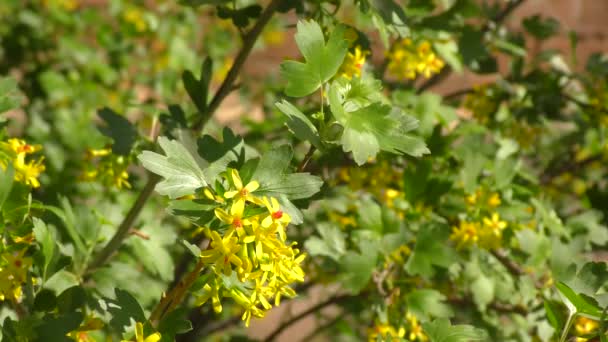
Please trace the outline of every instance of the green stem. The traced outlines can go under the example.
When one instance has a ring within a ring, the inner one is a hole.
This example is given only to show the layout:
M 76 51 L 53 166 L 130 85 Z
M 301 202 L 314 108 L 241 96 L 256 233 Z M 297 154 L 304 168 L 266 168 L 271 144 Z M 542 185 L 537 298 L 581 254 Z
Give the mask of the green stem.
M 262 13 L 252 29 L 243 37 L 243 46 L 236 57 L 232 66 L 220 87 L 209 104 L 206 114 L 199 117 L 192 127 L 193 131 L 198 131 L 202 129 L 222 102 L 227 95 L 234 89 L 233 85 L 236 80 L 256 41 L 266 25 L 270 20 L 280 4 L 283 0 L 273 0 Z
M 148 180 L 135 202 L 118 228 L 114 235 L 104 248 L 100 252 L 94 260 L 88 267 L 86 273 L 89 273 L 105 264 L 113 254 L 122 244 L 123 240 L 128 236 L 131 228 L 135 221 L 138 217 L 148 199 L 151 195 L 156 185 L 160 179 L 160 177 L 154 174 L 149 174 Z
M 573 313 L 570 313 L 567 320 L 563 331 L 562 332 L 559 342 L 564 342 L 566 339 L 574 318 L 575 318 L 576 314 L 577 313 L 571 314 Z

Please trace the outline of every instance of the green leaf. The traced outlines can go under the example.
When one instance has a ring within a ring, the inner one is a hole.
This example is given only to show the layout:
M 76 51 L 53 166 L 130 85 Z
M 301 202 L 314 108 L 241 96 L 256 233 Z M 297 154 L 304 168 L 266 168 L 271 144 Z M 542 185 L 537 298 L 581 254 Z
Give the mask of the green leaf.
M 524 19 L 522 23 L 525 29 L 532 35 L 538 39 L 543 40 L 547 39 L 559 32 L 560 26 L 559 21 L 551 17 L 547 18 L 543 18 L 539 15 L 534 15 Z
M 147 320 L 142 308 L 135 298 L 127 292 L 117 288 L 115 290 L 116 300 L 107 300 L 112 304 L 108 305 L 108 310 L 112 316 L 110 323 L 117 331 L 124 331 L 124 327 L 131 326 L 131 318 L 137 322 L 146 322 Z
M 344 273 L 342 276 L 342 280 L 343 286 L 354 294 L 357 294 L 367 286 L 371 278 L 377 262 L 377 250 L 373 248 L 362 249 L 361 253 L 350 251 L 345 254 L 342 258 L 340 264 L 342 266 Z
M 74 274 L 65 270 L 60 270 L 52 275 L 44 284 L 44 288 L 50 289 L 57 293 L 61 293 L 70 287 L 78 285 L 79 281 L 78 277 Z
M 375 156 L 381 150 L 398 154 L 406 154 L 417 157 L 430 152 L 423 140 L 406 134 L 418 127 L 418 121 L 414 118 L 405 114 L 400 110 L 378 102 L 349 112 L 344 104 L 346 98 L 342 98 L 344 91 L 338 82 L 334 82 L 330 88 L 329 100 L 332 113 L 337 120 L 344 128 L 341 139 L 341 143 L 345 152 L 352 152 L 355 162 L 360 166 Z
M 34 310 L 44 312 L 52 311 L 56 307 L 57 303 L 57 299 L 55 295 L 54 291 L 47 289 L 42 289 L 36 296 L 34 300 Z
M 417 240 L 413 252 L 405 266 L 406 271 L 413 275 L 421 275 L 425 277 L 431 277 L 434 273 L 433 266 L 448 267 L 455 261 L 455 252 L 448 246 L 447 242 L 450 233 L 447 226 L 434 224 L 430 224 L 421 228 L 417 235 Z
M 51 315 L 47 315 L 42 318 L 42 324 L 35 328 L 35 333 L 37 338 L 32 341 L 37 342 L 54 341 L 61 342 L 69 342 L 73 341 L 72 339 L 67 337 L 67 333 L 71 332 L 79 327 L 84 318 L 84 314 L 81 312 L 69 312 L 59 316 Z
M 182 244 L 190 251 L 193 256 L 197 258 L 201 256 L 200 255 L 201 251 L 199 247 L 193 244 L 192 244 L 186 240 L 182 240 Z
M 165 137 L 159 137 L 159 143 L 166 156 L 149 151 L 143 151 L 138 157 L 145 168 L 152 172 L 161 176 L 166 179 L 156 185 L 156 191 L 173 199 L 179 197 L 192 194 L 198 189 L 207 185 L 203 172 L 193 156 L 182 144 L 174 140 L 170 140 Z
M 446 318 L 442 318 L 422 324 L 424 331 L 429 338 L 431 342 L 462 342 L 483 341 L 487 339 L 487 334 L 484 330 L 468 325 L 451 325 L 451 322 Z
M 573 290 L 569 286 L 562 282 L 557 282 L 556 286 L 564 302 L 568 308 L 571 314 L 580 313 L 592 316 L 598 318 L 602 318 L 602 309 L 585 297 L 578 294 Z
M 99 117 L 105 121 L 106 125 L 105 127 L 100 127 L 99 129 L 101 133 L 111 138 L 114 142 L 112 148 L 113 153 L 125 156 L 129 154 L 138 135 L 137 129 L 124 117 L 116 113 L 109 108 L 106 107 L 98 110 Z
M 186 308 L 180 308 L 169 312 L 159 324 L 158 330 L 161 334 L 161 342 L 170 342 L 174 341 L 177 334 L 183 334 L 187 332 L 192 330 L 192 325 L 190 321 L 186 319 L 187 315 L 190 311 Z
M 577 293 L 586 295 L 599 301 L 598 294 L 602 288 L 608 281 L 608 265 L 604 262 L 586 262 L 583 266 L 577 273 L 575 278 L 571 281 L 567 282 L 571 289 Z M 599 303 L 603 306 L 608 305 L 608 303 Z
M 297 25 L 297 31 L 295 39 L 300 51 L 305 59 L 305 63 L 294 61 L 286 61 L 281 64 L 281 73 L 287 80 L 287 84 L 285 92 L 288 96 L 297 97 L 302 97 L 310 94 L 317 90 L 324 83 L 333 77 L 339 69 L 347 53 L 348 45 L 344 37 L 344 26 L 336 26 L 331 32 L 328 40 L 326 44 L 320 25 L 312 20 L 307 21 L 299 21 Z
M 8 197 L 11 191 L 14 180 L 14 173 L 15 171 L 12 164 L 8 164 L 6 169 L 0 167 L 0 211 L 2 208 L 4 203 Z
M 296 137 L 304 141 L 308 141 L 309 142 L 318 149 L 322 149 L 322 143 L 317 129 L 309 119 L 305 115 L 289 102 L 285 100 L 275 103 L 276 107 L 288 117 L 286 124 Z
M 211 164 L 202 172 L 211 185 L 220 173 L 226 170 L 227 167 L 231 165 L 236 168 L 246 160 L 258 154 L 254 150 L 246 145 L 241 137 L 235 134 L 228 128 L 224 128 L 222 133 L 223 137 L 221 142 L 208 135 L 206 135 L 197 141 L 199 155 Z
M 58 309 L 60 313 L 66 313 L 73 312 L 83 307 L 86 303 L 86 293 L 84 289 L 80 286 L 73 286 L 63 291 L 57 298 Z
M 47 271 L 50 265 L 53 260 L 55 248 L 55 239 L 50 231 L 46 225 L 43 221 L 39 219 L 34 217 L 33 222 L 34 225 L 33 230 L 36 241 L 41 245 L 42 254 L 44 258 L 44 262 L 43 277 L 46 281 Z
M 404 37 L 409 34 L 409 28 L 406 24 L 407 20 L 405 13 L 401 5 L 392 0 L 370 0 L 370 5 L 378 14 L 382 18 L 383 22 L 395 31 L 401 36 Z
M 471 291 L 473 295 L 473 299 L 475 303 L 479 308 L 484 309 L 490 303 L 494 300 L 495 292 L 495 284 L 493 280 L 480 272 L 475 279 L 471 284 Z
M 212 61 L 210 58 L 206 58 L 201 67 L 200 79 L 196 79 L 196 78 L 191 71 L 187 70 L 182 73 L 182 81 L 187 92 L 193 102 L 201 115 L 206 113 L 208 93 L 208 89 L 212 73 Z
M 135 257 L 145 268 L 149 272 L 165 281 L 169 281 L 173 279 L 174 270 L 175 264 L 169 252 L 169 247 L 175 244 L 176 237 L 174 231 L 154 224 L 147 224 L 140 230 L 150 238 L 146 239 L 131 239 L 127 242 L 132 248 Z
M 461 170 L 460 175 L 464 188 L 467 193 L 472 193 L 477 187 L 478 182 L 477 180 L 482 171 L 486 161 L 486 159 L 484 155 L 473 149 L 468 148 L 464 151 L 463 162 L 463 166 Z
M 311 236 L 305 243 L 305 248 L 311 256 L 320 255 L 326 256 L 337 262 L 346 252 L 345 234 L 337 227 L 328 223 L 321 223 L 316 227 L 321 237 Z
M 545 299 L 544 304 L 545 311 L 547 315 L 547 318 L 552 327 L 557 330 L 561 329 L 565 325 L 566 318 L 562 311 L 558 306 L 562 303 L 554 301 Z
M 418 290 L 414 290 L 408 294 L 406 298 L 408 307 L 408 310 L 423 322 L 430 320 L 430 317 L 436 317 L 440 318 L 445 317 L 449 317 L 453 315 L 451 308 L 445 303 L 446 297 L 439 292 L 433 289 L 420 289 Z
M 18 89 L 18 85 L 15 79 L 11 77 L 0 77 L 0 114 L 19 107 L 22 97 Z
M 308 173 L 289 173 L 288 170 L 293 154 L 292 148 L 288 145 L 283 145 L 270 150 L 262 156 L 251 179 L 260 182 L 260 188 L 254 193 L 259 196 L 275 196 L 285 211 L 291 216 L 293 224 L 299 224 L 303 222 L 301 213 L 291 202 L 291 200 L 304 199 L 308 198 L 317 193 L 320 189 L 323 183 L 319 177 L 313 176 Z

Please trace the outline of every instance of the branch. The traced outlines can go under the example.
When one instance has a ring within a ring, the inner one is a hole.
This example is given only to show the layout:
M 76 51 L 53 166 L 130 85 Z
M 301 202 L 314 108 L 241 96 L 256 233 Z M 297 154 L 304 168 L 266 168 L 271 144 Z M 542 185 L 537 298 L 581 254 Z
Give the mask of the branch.
M 148 180 L 135 202 L 118 228 L 114 235 L 104 248 L 99 253 L 92 263 L 88 265 L 86 273 L 90 275 L 91 271 L 95 270 L 105 264 L 111 257 L 114 253 L 121 245 L 123 241 L 129 234 L 132 226 L 139 215 L 149 197 L 150 197 L 156 185 L 160 179 L 160 177 L 152 173 L 148 173 Z
M 282 0 L 273 0 L 261 15 L 259 19 L 251 30 L 245 37 L 244 43 L 231 68 L 222 84 L 209 105 L 206 115 L 203 116 L 190 128 L 195 131 L 200 131 L 212 116 L 224 99 L 230 92 L 234 88 L 233 84 L 237 77 L 240 70 L 251 51 L 255 42 L 265 26 L 271 18 L 278 6 Z M 88 267 L 86 271 L 87 274 L 106 263 L 117 249 L 121 246 L 124 239 L 129 235 L 130 229 L 137 218 L 161 177 L 157 176 L 158 175 L 149 174 L 148 181 L 134 204 L 112 238 Z
M 540 183 L 544 185 L 548 184 L 555 178 L 563 174 L 568 172 L 573 173 L 577 172 L 588 165 L 598 161 L 602 160 L 604 154 L 600 153 L 598 154 L 592 155 L 584 159 L 577 162 L 571 162 L 563 164 L 559 167 L 552 170 L 546 170 L 544 174 L 541 176 Z
M 354 296 L 350 295 L 341 295 L 332 297 L 327 300 L 316 305 L 298 314 L 282 324 L 266 338 L 263 340 L 270 342 L 277 338 L 281 333 L 292 325 L 311 314 L 323 309 L 328 306 L 339 303 L 343 301 L 355 298 Z
M 514 313 L 524 316 L 528 315 L 528 309 L 521 305 L 514 305 L 496 302 L 488 303 L 488 308 L 499 313 L 510 314 Z M 467 298 L 455 297 L 451 297 L 446 300 L 452 305 L 459 306 L 470 306 L 474 304 L 470 298 L 466 297 Z
M 222 102 L 226 96 L 230 93 L 233 88 L 233 84 L 236 80 L 255 43 L 262 32 L 265 26 L 270 20 L 280 4 L 283 0 L 273 0 L 262 13 L 252 29 L 243 37 L 243 45 L 236 57 L 232 66 L 223 82 L 211 101 L 207 109 L 207 113 L 199 117 L 192 127 L 193 131 L 198 131 L 202 129 Z
M 150 317 L 150 321 L 154 324 L 158 323 L 166 314 L 174 310 L 183 300 L 188 290 L 196 280 L 204 267 L 203 259 L 199 259 L 194 269 L 186 275 L 173 287 L 169 293 L 162 296 L 161 301 L 157 304 Z
M 299 171 L 297 172 L 303 172 L 306 168 L 313 155 L 316 150 L 316 147 L 313 145 L 311 145 L 308 151 L 304 157 L 297 170 Z
M 524 2 L 524 0 L 512 0 L 495 16 L 489 21 L 485 23 L 482 27 L 482 32 L 484 33 L 489 31 L 493 27 L 492 23 L 497 25 L 504 21 L 510 14 Z M 453 71 L 447 64 L 441 71 L 440 73 L 435 75 L 422 84 L 417 91 L 418 94 L 424 91 L 447 78 Z
M 510 259 L 509 258 L 504 252 L 492 250 L 491 253 L 509 272 L 510 273 L 515 276 L 520 276 L 526 274 L 526 272 L 521 268 L 522 267 Z

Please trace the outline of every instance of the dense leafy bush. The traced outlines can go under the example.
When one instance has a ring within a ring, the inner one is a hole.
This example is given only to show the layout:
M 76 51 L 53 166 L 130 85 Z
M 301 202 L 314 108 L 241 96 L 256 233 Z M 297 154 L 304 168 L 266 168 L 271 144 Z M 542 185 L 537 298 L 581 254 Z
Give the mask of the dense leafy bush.
M 608 189 L 606 181 L 608 152 L 608 57 L 595 53 L 583 64 L 575 59 L 577 36 L 570 32 L 571 52 L 544 51 L 531 55 L 526 48 L 532 42 L 567 34 L 556 20 L 538 15 L 524 18 L 521 31 L 507 29 L 503 22 L 524 0 L 497 1 L 449 0 L 262 1 L 192 0 L 151 2 L 62 0 L 4 0 L 0 4 L 0 180 L 0 312 L 2 341 L 199 341 L 215 335 L 222 340 L 246 340 L 247 329 L 274 308 L 314 290 L 323 297 L 309 309 L 282 321 L 264 339 L 273 340 L 307 315 L 317 315 L 315 335 L 294 337 L 307 341 L 320 334 L 344 341 L 606 341 L 607 269 L 604 259 L 607 240 Z M 493 81 L 439 96 L 431 87 L 461 73 L 494 74 Z M 284 48 L 293 35 L 298 52 L 278 63 L 266 63 L 251 51 Z M 242 119 L 225 124 L 230 102 Z M 323 314 L 330 305 L 339 313 Z

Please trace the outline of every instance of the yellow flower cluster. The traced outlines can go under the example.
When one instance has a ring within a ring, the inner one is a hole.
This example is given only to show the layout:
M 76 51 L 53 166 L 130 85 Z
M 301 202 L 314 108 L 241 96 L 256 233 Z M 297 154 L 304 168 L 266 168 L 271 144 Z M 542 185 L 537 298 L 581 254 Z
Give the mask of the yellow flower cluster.
M 124 11 L 122 16 L 124 21 L 130 24 L 134 27 L 137 32 L 141 33 L 147 31 L 148 25 L 144 17 L 142 10 L 136 7 L 130 7 Z
M 338 73 L 339 76 L 343 76 L 350 79 L 354 76 L 361 77 L 361 72 L 366 61 L 367 51 L 363 51 L 360 46 L 356 46 L 353 50 L 348 52 Z
M 422 327 L 415 316 L 408 312 L 406 315 L 404 324 L 394 327 L 393 325 L 386 323 L 381 323 L 377 322 L 376 325 L 368 330 L 368 341 L 373 342 L 378 341 L 378 338 L 383 341 L 397 341 L 406 340 L 414 342 L 424 342 L 429 341 L 428 337 L 423 331 Z
M 272 306 L 268 300 L 274 297 L 274 305 L 278 307 L 282 296 L 292 297 L 296 295 L 295 291 L 288 286 L 293 282 L 304 282 L 304 273 L 300 265 L 306 256 L 295 247 L 295 243 L 287 244 L 285 230 L 291 220 L 290 216 L 281 210 L 278 199 L 265 197 L 261 198 L 254 195 L 260 184 L 253 180 L 244 186 L 238 171 L 231 169 L 226 177 L 231 189 L 221 194 L 213 194 L 209 188 L 204 191 L 205 195 L 224 207 L 215 209 L 215 216 L 222 225 L 216 231 L 205 226 L 204 231 L 210 242 L 209 247 L 199 255 L 211 271 L 209 281 L 203 286 L 203 292 L 197 299 L 197 305 L 202 305 L 211 299 L 214 312 L 222 312 L 221 297 L 230 297 L 245 310 L 242 317 L 248 327 L 252 317 L 263 317 Z M 242 286 L 226 285 L 224 280 L 234 274 Z
M 403 192 L 399 189 L 403 189 L 403 175 L 402 171 L 390 165 L 388 161 L 384 160 L 365 168 L 361 167 L 344 168 L 340 169 L 337 176 L 338 182 L 346 184 L 354 191 L 364 189 L 371 192 L 377 198 L 389 207 L 394 207 L 395 198 L 403 197 Z
M 10 162 L 15 170 L 14 180 L 35 188 L 39 187 L 40 185 L 38 178 L 45 169 L 45 167 L 43 163 L 44 157 L 41 157 L 36 160 L 31 160 L 27 163 L 26 159 L 27 155 L 35 153 L 43 148 L 39 145 L 31 145 L 20 139 L 12 138 L 4 142 L 0 142 L 0 150 L 4 153 L 0 153 L 0 167 L 6 170 Z
M 11 252 L 5 251 L 0 254 L 0 301 L 9 300 L 17 303 L 20 299 L 22 294 L 22 285 L 26 282 L 28 270 L 32 265 L 32 259 L 24 256 L 25 249 L 17 252 Z
M 467 109 L 471 111 L 472 115 L 482 124 L 487 123 L 491 115 L 497 111 L 498 107 L 498 102 L 494 100 L 492 89 L 486 85 L 475 85 L 471 93 L 467 94 L 463 102 L 463 106 Z
M 599 322 L 585 317 L 580 316 L 576 320 L 574 327 L 577 335 L 589 335 L 594 333 L 598 330 L 599 326 Z M 585 342 L 590 339 L 582 337 L 577 337 L 576 340 L 578 342 Z
M 114 155 L 109 147 L 104 149 L 88 149 L 86 159 L 90 162 L 85 165 L 85 170 L 81 176 L 81 180 L 88 181 L 100 180 L 105 186 L 114 186 L 119 189 L 125 188 L 130 189 L 131 185 L 128 180 L 129 176 L 127 169 L 129 165 L 128 158 L 120 155 Z M 98 161 L 96 163 L 92 163 L 93 159 Z
M 502 203 L 499 193 L 491 192 L 479 189 L 472 194 L 465 196 L 465 201 L 467 205 L 467 218 L 459 220 L 459 225 L 454 227 L 451 234 L 450 239 L 456 243 L 458 249 L 475 245 L 488 250 L 500 248 L 502 241 L 502 233 L 507 226 L 507 222 L 501 220 L 499 214 L 495 211 Z
M 411 39 L 404 39 L 395 43 L 391 50 L 387 54 L 388 63 L 387 68 L 390 73 L 398 78 L 415 79 L 418 75 L 422 75 L 427 78 L 431 77 L 434 74 L 439 73 L 445 64 L 433 51 L 431 45 L 428 41 L 423 41 L 418 44 L 414 44 Z

